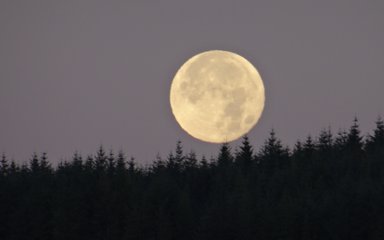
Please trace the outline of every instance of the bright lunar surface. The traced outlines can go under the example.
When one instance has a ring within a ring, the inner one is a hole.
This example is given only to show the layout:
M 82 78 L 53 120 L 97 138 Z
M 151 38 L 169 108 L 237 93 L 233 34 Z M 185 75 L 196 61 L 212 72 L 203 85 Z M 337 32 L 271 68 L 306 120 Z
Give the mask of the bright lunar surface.
M 216 143 L 229 142 L 237 139 L 250 131 L 258 121 L 264 108 L 265 96 L 264 86 L 261 78 L 258 72 L 252 64 L 244 58 L 232 52 L 216 50 L 201 53 L 194 56 L 184 63 L 177 72 L 172 83 L 170 93 L 170 102 L 173 113 L 177 121 L 184 130 L 192 136 L 203 141 Z

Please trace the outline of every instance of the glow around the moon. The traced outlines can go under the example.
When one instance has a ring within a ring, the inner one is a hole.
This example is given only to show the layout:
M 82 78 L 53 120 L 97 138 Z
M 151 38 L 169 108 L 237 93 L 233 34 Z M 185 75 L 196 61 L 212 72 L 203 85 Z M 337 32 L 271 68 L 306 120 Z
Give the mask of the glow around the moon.
M 171 85 L 170 96 L 170 102 L 173 114 L 182 128 L 192 136 L 203 141 L 218 143 L 233 141 L 250 131 L 258 121 L 263 111 L 265 99 L 265 92 L 263 82 L 256 68 L 248 61 L 244 58 L 234 53 L 226 51 L 214 50 L 201 53 L 192 57 L 188 61 L 183 64 L 176 74 Z

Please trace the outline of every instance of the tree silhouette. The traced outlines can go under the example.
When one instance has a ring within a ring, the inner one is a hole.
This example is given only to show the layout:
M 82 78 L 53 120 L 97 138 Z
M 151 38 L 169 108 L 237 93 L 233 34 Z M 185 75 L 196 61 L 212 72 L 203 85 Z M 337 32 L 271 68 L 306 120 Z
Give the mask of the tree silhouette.
M 245 135 L 238 149 L 233 155 L 229 143 L 220 144 L 217 156 L 208 161 L 193 151 L 185 155 L 181 142 L 177 141 L 175 150 L 164 160 L 159 154 L 149 167 L 141 167 L 133 157 L 127 161 L 126 154 L 120 151 L 115 155 L 112 150 L 107 155 L 101 145 L 94 155 L 83 158 L 78 152 L 74 153 L 70 161 L 64 161 L 52 168 L 46 153 L 34 154 L 25 164 L 17 164 L 2 153 L 0 161 L 0 240 L 27 239 L 182 239 L 310 239 L 383 239 L 384 209 L 384 121 L 379 117 L 372 134 L 363 139 L 356 118 L 348 131 L 340 131 L 334 137 L 329 129 L 321 131 L 317 137 L 309 137 L 297 142 L 292 151 L 282 145 L 274 130 L 257 152 L 251 144 Z
M 3 153 L 1 157 L 0 164 L 0 172 L 1 176 L 6 176 L 8 174 L 9 166 L 8 161 L 5 154 Z
M 235 161 L 237 166 L 239 166 L 242 172 L 245 173 L 250 170 L 253 160 L 253 151 L 252 147 L 250 143 L 247 135 L 245 135 L 242 140 L 242 144 L 240 147 L 240 151 L 236 154 L 236 158 Z

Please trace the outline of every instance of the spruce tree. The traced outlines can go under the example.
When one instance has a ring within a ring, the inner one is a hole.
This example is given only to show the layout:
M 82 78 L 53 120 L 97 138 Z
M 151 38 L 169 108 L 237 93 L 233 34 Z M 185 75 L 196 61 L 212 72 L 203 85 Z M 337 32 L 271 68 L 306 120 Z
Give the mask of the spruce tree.
M 287 149 L 283 147 L 280 140 L 276 138 L 276 134 L 274 130 L 272 129 L 269 137 L 264 144 L 261 149 L 259 153 L 259 157 L 261 166 L 267 173 L 271 173 L 275 171 L 277 169 L 281 169 L 287 166 L 288 165 L 288 161 L 289 153 Z
M 184 164 L 184 168 L 185 170 L 192 169 L 197 167 L 197 159 L 196 154 L 195 152 L 191 150 L 189 154 L 185 157 Z
M 39 172 L 40 168 L 40 164 L 37 153 L 36 152 L 34 153 L 33 154 L 29 164 L 29 167 L 32 173 L 36 173 Z
M 135 158 L 133 157 L 132 156 L 128 162 L 128 171 L 130 174 L 134 174 L 136 171 L 136 167 Z
M 113 176 L 115 173 L 115 166 L 116 168 L 115 158 L 114 154 L 112 150 L 111 149 L 108 157 L 107 159 L 107 163 L 108 161 L 107 166 L 109 176 Z
M 186 157 L 184 156 L 182 144 L 180 140 L 178 141 L 177 142 L 175 152 L 174 158 L 175 166 L 175 170 L 178 172 L 182 171 L 185 165 L 184 165 Z
M 96 171 L 99 173 L 104 172 L 107 166 L 107 157 L 105 152 L 103 146 L 100 146 L 99 149 L 96 154 L 94 162 L 95 164 Z
M 118 175 L 123 175 L 126 169 L 126 164 L 125 160 L 126 162 L 125 156 L 122 150 L 121 149 L 118 153 L 116 164 L 116 171 Z
M 221 167 L 226 167 L 230 166 L 233 162 L 233 157 L 231 153 L 230 147 L 228 143 L 223 143 L 220 148 L 219 153 L 217 160 L 218 166 Z
M 236 155 L 236 160 L 235 158 L 236 165 L 240 167 L 241 171 L 244 173 L 250 170 L 251 164 L 252 166 L 253 156 L 253 151 L 252 147 L 250 143 L 247 135 L 244 135 L 242 141 L 242 145 L 240 146 L 240 150 Z
M 7 175 L 9 170 L 9 166 L 8 161 L 5 154 L 3 153 L 1 157 L 0 164 L 0 175 L 5 176 Z

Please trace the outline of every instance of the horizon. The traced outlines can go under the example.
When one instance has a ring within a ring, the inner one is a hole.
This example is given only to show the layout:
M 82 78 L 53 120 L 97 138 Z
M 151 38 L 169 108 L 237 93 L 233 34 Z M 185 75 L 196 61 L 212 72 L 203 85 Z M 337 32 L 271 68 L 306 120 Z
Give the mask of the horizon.
M 95 155 L 101 148 L 108 156 L 111 152 L 115 157 L 120 153 L 122 153 L 128 161 L 133 159 L 139 168 L 146 168 L 154 164 L 158 159 L 166 160 L 170 154 L 173 154 L 178 143 L 181 144 L 184 154 L 188 155 L 188 154 L 192 153 L 196 154 L 196 158 L 200 162 L 203 157 L 209 162 L 213 159 L 217 158 L 219 150 L 224 144 L 227 144 L 231 153 L 235 154 L 238 150 L 246 136 L 252 147 L 255 156 L 258 155 L 267 142 L 271 135 L 273 133 L 277 140 L 281 142 L 282 146 L 288 150 L 291 155 L 299 141 L 303 145 L 310 137 L 315 145 L 318 143 L 321 132 L 330 132 L 333 141 L 343 134 L 348 134 L 352 127 L 357 124 L 360 136 L 364 144 L 369 141 L 374 134 L 374 131 L 378 128 L 374 127 L 369 131 L 371 132 L 363 133 L 357 117 L 355 117 L 348 128 L 339 129 L 338 131 L 334 131 L 330 125 L 328 128 L 322 128 L 317 134 L 308 134 L 298 139 L 291 145 L 285 143 L 280 137 L 277 131 L 273 128 L 270 129 L 269 134 L 265 140 L 258 144 L 252 142 L 247 134 L 244 135 L 235 141 L 214 144 L 218 146 L 215 152 L 209 156 L 199 152 L 198 149 L 192 149 L 185 146 L 184 142 L 176 139 L 173 148 L 169 149 L 167 153 L 163 155 L 159 153 L 154 154 L 153 159 L 148 161 L 143 161 L 121 149 L 108 148 L 101 144 L 90 153 L 84 153 L 80 150 L 76 150 L 64 158 L 56 159 L 52 162 L 48 151 L 35 151 L 31 153 L 29 158 L 21 161 L 9 156 L 6 152 L 2 152 L 2 156 L 4 156 L 9 160 L 18 164 L 27 166 L 35 155 L 39 158 L 44 155 L 45 155 L 52 167 L 56 168 L 61 164 L 71 162 L 74 156 L 80 156 L 84 161 L 89 157 L 95 157 Z M 379 115 L 375 122 L 375 127 L 378 122 L 383 122 L 383 118 Z

